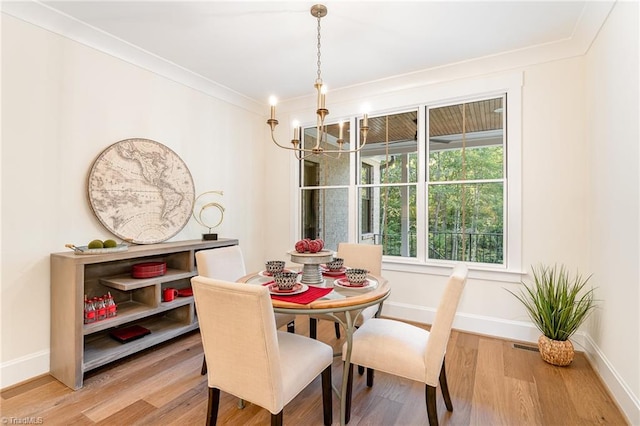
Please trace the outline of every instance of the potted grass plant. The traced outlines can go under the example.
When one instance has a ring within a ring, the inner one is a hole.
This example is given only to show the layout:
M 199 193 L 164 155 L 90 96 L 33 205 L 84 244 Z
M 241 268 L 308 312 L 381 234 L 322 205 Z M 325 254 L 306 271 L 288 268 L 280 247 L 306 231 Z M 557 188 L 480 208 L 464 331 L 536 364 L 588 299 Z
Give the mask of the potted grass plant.
M 569 365 L 574 357 L 574 348 L 569 338 L 574 334 L 596 306 L 596 302 L 594 298 L 594 288 L 585 288 L 591 276 L 584 278 L 578 273 L 572 276 L 564 266 L 552 266 L 540 265 L 532 268 L 533 282 L 529 285 L 523 282 L 524 289 L 517 293 L 507 289 L 512 294 L 524 305 L 530 318 L 542 334 L 537 342 L 542 359 L 551 364 L 561 366 Z

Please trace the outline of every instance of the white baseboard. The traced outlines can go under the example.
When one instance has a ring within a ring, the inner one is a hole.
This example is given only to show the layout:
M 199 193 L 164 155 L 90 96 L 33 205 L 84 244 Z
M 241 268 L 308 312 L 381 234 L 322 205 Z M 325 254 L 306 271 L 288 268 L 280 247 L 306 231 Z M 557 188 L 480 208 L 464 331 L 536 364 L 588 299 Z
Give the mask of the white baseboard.
M 625 415 L 630 425 L 640 425 L 640 399 L 634 395 L 629 387 L 613 367 L 607 358 L 589 335 L 585 335 L 584 344 L 584 350 L 593 368 L 598 373 L 611 395 Z
M 459 330 L 479 334 L 526 342 L 536 343 L 540 333 L 531 323 L 523 321 L 512 321 L 491 317 L 471 314 L 457 313 L 452 328 Z M 389 317 L 420 323 L 428 324 L 432 324 L 435 314 L 435 308 L 429 308 L 413 305 L 387 301 L 383 305 L 383 310 L 382 315 Z
M 584 351 L 591 364 L 604 383 L 631 425 L 640 425 L 640 401 L 633 393 L 629 387 L 616 371 L 603 353 L 589 335 L 579 332 L 570 339 L 578 351 Z M 519 341 L 537 343 L 540 333 L 531 322 L 515 321 L 471 314 L 458 313 L 453 324 L 453 328 L 461 331 Z M 436 309 L 388 301 L 383 304 L 382 316 L 426 324 L 432 324 Z
M 0 389 L 2 389 L 38 376 L 49 373 L 50 369 L 50 350 L 44 350 L 0 364 Z

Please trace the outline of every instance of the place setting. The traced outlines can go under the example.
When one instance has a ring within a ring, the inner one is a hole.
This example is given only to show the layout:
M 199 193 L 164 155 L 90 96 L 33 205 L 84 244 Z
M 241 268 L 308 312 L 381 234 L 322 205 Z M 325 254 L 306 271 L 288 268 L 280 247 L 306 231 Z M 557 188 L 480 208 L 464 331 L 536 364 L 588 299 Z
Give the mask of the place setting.
M 357 268 L 347 268 L 344 272 L 345 277 L 335 279 L 333 285 L 339 287 L 349 289 L 363 289 L 371 287 L 375 285 L 375 282 L 367 277 L 369 271 L 365 269 Z
M 261 271 L 257 274 L 263 277 L 274 277 L 274 273 L 283 272 L 298 273 L 289 269 L 285 269 L 285 261 L 275 260 L 271 260 L 266 262 L 265 263 L 265 270 Z
M 308 285 L 298 282 L 297 283 L 298 273 L 294 272 L 287 272 L 283 271 L 274 273 L 274 279 L 272 282 L 265 284 L 268 286 L 269 290 L 272 295 L 293 295 L 303 293 L 309 289 Z
M 265 264 L 266 268 L 265 273 L 269 273 L 273 280 L 263 284 L 268 287 L 272 299 L 301 304 L 306 304 L 324 296 L 328 293 L 332 291 L 332 288 L 326 288 L 311 286 L 304 283 L 300 282 L 300 273 L 284 269 L 285 261 L 267 261 Z
M 347 269 L 344 265 L 344 259 L 340 258 L 334 258 L 332 261 L 325 264 L 320 265 L 322 275 L 334 278 L 339 277 L 344 277 Z

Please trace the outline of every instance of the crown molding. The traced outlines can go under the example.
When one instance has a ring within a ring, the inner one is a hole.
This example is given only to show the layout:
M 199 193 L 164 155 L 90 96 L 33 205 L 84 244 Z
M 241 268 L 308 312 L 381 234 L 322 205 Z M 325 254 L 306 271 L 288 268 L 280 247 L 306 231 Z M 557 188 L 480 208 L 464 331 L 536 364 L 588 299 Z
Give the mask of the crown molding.
M 102 52 L 126 62 L 147 70 L 170 80 L 186 86 L 212 97 L 219 99 L 256 114 L 264 115 L 265 109 L 264 105 L 240 93 L 136 46 L 37 1 L 0 1 L 1 12 Z

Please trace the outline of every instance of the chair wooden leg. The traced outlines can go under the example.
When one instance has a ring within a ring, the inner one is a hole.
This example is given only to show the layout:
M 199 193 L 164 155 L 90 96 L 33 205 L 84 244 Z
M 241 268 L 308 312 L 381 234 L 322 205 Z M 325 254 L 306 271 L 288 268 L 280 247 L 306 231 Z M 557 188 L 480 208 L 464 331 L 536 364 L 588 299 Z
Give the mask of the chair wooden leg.
M 295 333 L 295 323 L 296 322 L 292 321 L 287 324 L 287 332 L 291 333 Z
M 201 369 L 201 375 L 206 375 L 208 370 L 207 369 L 206 359 L 203 355 L 203 361 Z
M 425 395 L 429 425 L 432 426 L 438 426 L 438 420 L 436 402 L 436 387 L 425 384 Z
M 374 378 L 374 370 L 371 368 L 367 368 L 367 372 L 366 383 L 368 387 L 372 387 L 373 386 Z
M 309 322 L 310 338 L 315 339 L 317 338 L 317 320 L 314 318 L 310 318 Z
M 333 411 L 332 410 L 332 379 L 331 364 L 321 373 L 322 385 L 323 411 L 323 415 L 324 425 L 329 426 L 332 424 Z
M 353 364 L 349 364 L 348 367 L 345 364 L 345 368 L 348 368 L 348 372 L 347 389 L 345 405 L 346 410 L 345 411 L 345 423 L 348 423 L 350 419 L 351 409 L 352 394 L 353 382 Z
M 446 375 L 446 372 L 444 360 L 443 361 L 439 378 L 440 385 L 445 403 L 447 410 L 451 412 L 453 409 L 452 402 L 450 397 Z
M 282 426 L 283 424 L 283 411 L 282 409 L 279 413 L 275 414 L 271 414 L 271 426 Z
M 337 339 L 340 339 L 341 335 L 340 328 L 340 324 L 338 322 L 334 322 L 335 334 Z
M 217 418 L 219 406 L 220 394 L 220 390 L 216 388 L 209 388 L 209 395 L 208 404 L 206 426 L 215 426 L 217 422 Z

